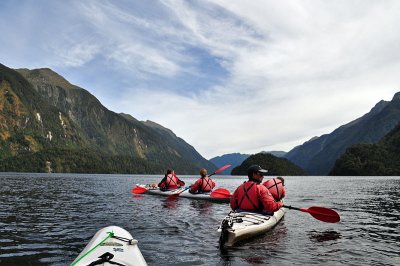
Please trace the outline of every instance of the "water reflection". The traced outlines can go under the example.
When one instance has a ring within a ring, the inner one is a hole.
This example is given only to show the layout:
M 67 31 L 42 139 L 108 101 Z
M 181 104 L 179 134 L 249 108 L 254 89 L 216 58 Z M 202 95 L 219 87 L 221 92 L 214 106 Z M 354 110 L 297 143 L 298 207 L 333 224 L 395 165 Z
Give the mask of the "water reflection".
M 242 258 L 248 263 L 253 265 L 254 264 L 265 265 L 265 261 L 263 257 L 259 256 L 248 256 L 250 257 L 246 257 Z
M 191 199 L 190 204 L 192 208 L 197 210 L 200 214 L 211 214 L 210 210 L 213 203 L 209 202 L 210 201 L 200 200 L 192 200 Z
M 143 200 L 144 196 L 139 194 L 134 194 L 133 193 L 132 198 Z
M 316 242 L 321 242 L 332 241 L 340 239 L 342 237 L 341 234 L 335 231 L 326 231 L 324 232 L 312 231 L 310 232 L 309 233 L 309 237 L 311 241 Z
M 281 223 L 266 234 L 225 250 L 218 250 L 218 234 L 216 230 L 220 222 L 229 211 L 229 205 L 180 198 L 176 200 L 148 195 L 132 195 L 132 184 L 150 182 L 147 177 L 104 175 L 79 175 L 73 174 L 48 177 L 33 174 L 17 175 L 0 174 L 0 232 L 2 236 L 0 243 L 0 265 L 69 265 L 82 250 L 98 229 L 110 225 L 118 225 L 129 231 L 139 242 L 140 249 L 150 265 L 337 265 L 399 265 L 400 235 L 400 177 L 286 177 L 288 205 L 307 207 L 314 205 L 328 207 L 339 211 L 342 218 L 338 224 L 323 223 L 305 213 L 288 211 Z M 219 184 L 232 190 L 247 178 L 221 177 Z M 196 180 L 198 176 L 187 178 L 189 183 Z
M 168 209 L 176 209 L 177 207 L 178 197 L 166 197 L 166 198 L 162 200 L 162 207 Z

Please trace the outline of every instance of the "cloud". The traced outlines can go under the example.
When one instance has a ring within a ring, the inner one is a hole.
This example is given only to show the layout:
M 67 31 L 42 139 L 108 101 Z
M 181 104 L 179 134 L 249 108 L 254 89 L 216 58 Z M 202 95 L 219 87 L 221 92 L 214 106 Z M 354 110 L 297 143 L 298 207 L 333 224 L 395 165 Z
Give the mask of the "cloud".
M 382 7 L 377 11 L 376 6 L 367 6 L 342 4 L 325 5 L 322 1 L 315 5 L 307 1 L 308 5 L 266 5 L 263 9 L 260 5 L 232 8 L 222 13 L 230 15 L 226 18 L 207 16 L 200 10 L 182 5 L 175 6 L 174 10 L 180 21 L 186 21 L 186 28 L 191 29 L 199 45 L 204 45 L 211 53 L 224 57 L 224 66 L 230 74 L 230 78 L 222 86 L 212 87 L 200 93 L 199 97 L 190 102 L 177 100 L 173 111 L 165 113 L 161 116 L 154 113 L 150 115 L 171 128 L 176 128 L 176 124 L 190 125 L 187 129 L 177 128 L 177 132 L 205 154 L 218 155 L 217 149 L 232 153 L 238 150 L 255 152 L 259 149 L 273 147 L 289 150 L 296 141 L 298 145 L 314 136 L 330 132 L 339 126 L 368 112 L 373 105 L 384 97 L 391 97 L 395 91 L 396 79 L 392 72 L 390 82 L 384 74 L 390 71 L 383 65 L 393 60 L 383 55 L 388 54 L 387 49 L 394 49 L 392 33 L 389 38 L 380 32 L 388 22 L 376 24 L 376 19 L 382 17 Z M 200 130 L 196 134 L 194 123 L 203 121 L 214 129 L 206 133 Z M 248 31 L 242 32 L 243 28 L 240 24 L 217 22 L 225 19 L 229 21 L 244 21 Z M 185 110 L 196 110 L 196 116 L 183 117 Z M 239 46 L 234 40 L 235 36 L 245 36 Z M 217 2 L 223 7 L 233 6 L 228 3 Z M 195 109 L 196 104 L 205 107 L 200 111 Z M 214 106 L 197 99 L 210 100 Z M 387 19 L 394 22 L 395 13 Z M 398 63 L 388 68 L 398 69 Z M 174 96 L 168 95 L 169 103 Z M 379 67 L 385 67 L 385 71 L 380 71 Z M 374 40 L 374 45 L 367 45 Z M 209 139 L 214 140 L 208 144 Z
M 11 67 L 51 67 L 77 85 L 83 87 L 99 98 L 105 106 L 114 111 L 128 113 L 141 120 L 152 120 L 169 128 L 192 145 L 207 158 L 231 152 L 253 153 L 263 150 L 288 150 L 314 136 L 329 133 L 336 128 L 365 114 L 381 99 L 390 100 L 399 87 L 400 56 L 398 50 L 400 35 L 396 27 L 399 23 L 400 2 L 394 1 L 249 1 L 245 2 L 221 0 L 195 1 L 96 1 L 82 1 L 56 2 L 40 1 L 36 2 L 24 1 L 18 7 L 10 0 L 0 12 L 0 27 L 4 37 L 0 41 L 0 54 L 4 64 L 12 62 Z M 14 18 L 27 17 L 26 23 Z M 16 15 L 11 17 L 4 9 Z
M 66 38 L 60 41 L 49 43 L 47 47 L 47 51 L 52 54 L 57 54 L 57 58 L 53 58 L 52 60 L 48 60 L 48 64 L 51 66 L 74 67 L 81 67 L 92 60 L 98 55 L 100 51 L 100 47 L 96 43 L 84 42 L 79 42 L 79 43 L 68 41 L 70 39 Z

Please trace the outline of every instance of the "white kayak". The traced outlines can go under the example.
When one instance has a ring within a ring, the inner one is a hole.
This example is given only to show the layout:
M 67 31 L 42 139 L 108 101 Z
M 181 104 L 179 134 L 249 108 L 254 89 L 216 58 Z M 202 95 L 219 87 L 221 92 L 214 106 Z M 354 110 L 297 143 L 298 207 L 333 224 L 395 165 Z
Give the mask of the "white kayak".
M 85 265 L 123 265 L 127 266 L 136 265 L 142 266 L 147 264 L 137 245 L 138 241 L 134 239 L 129 232 L 120 227 L 114 226 L 110 226 L 102 229 L 97 232 L 88 244 L 70 266 Z
M 213 197 L 211 196 L 211 192 L 203 193 L 199 193 L 193 194 L 189 192 L 189 187 L 182 187 L 177 189 L 164 191 L 160 190 L 159 187 L 155 186 L 139 184 L 136 184 L 137 187 L 142 187 L 148 189 L 146 193 L 154 195 L 169 196 L 175 195 L 183 198 L 187 198 L 201 200 L 206 200 L 214 202 L 227 203 L 229 203 L 230 199 L 229 197 L 222 198 L 220 197 Z
M 270 230 L 281 220 L 285 213 L 285 208 L 281 208 L 272 215 L 267 215 L 259 213 L 249 212 L 231 212 L 224 218 L 219 227 L 217 231 L 221 232 L 219 243 L 221 248 L 222 246 L 230 247 L 243 240 L 247 239 L 261 235 Z

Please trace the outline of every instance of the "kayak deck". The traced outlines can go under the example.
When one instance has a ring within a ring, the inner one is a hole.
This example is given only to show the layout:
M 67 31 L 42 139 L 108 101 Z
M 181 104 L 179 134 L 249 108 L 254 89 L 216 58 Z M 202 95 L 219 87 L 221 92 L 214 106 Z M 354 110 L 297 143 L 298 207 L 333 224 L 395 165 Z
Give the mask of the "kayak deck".
M 267 215 L 259 213 L 249 212 L 230 212 L 222 221 L 218 229 L 219 232 L 221 232 L 219 243 L 221 248 L 224 246 L 229 247 L 234 245 L 237 243 L 247 239 L 261 235 L 270 230 L 281 220 L 285 213 L 285 209 L 281 208 L 272 215 Z
M 117 226 L 109 226 L 99 230 L 88 244 L 70 266 L 93 265 L 119 265 L 115 263 L 128 266 L 135 265 L 143 266 L 147 264 L 137 245 L 138 241 L 132 238 L 130 233 L 122 228 Z M 90 264 L 95 262 L 98 264 Z

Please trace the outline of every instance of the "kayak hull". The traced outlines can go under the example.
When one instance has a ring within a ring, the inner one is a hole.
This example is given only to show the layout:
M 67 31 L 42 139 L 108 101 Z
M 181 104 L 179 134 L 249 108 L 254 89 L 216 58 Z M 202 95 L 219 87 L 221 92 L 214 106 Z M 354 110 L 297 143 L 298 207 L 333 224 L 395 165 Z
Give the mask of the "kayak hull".
M 79 266 L 88 265 L 93 262 L 100 260 L 98 259 L 106 254 L 110 257 L 112 257 L 109 262 L 104 262 L 97 265 L 116 265 L 111 262 L 119 263 L 127 266 L 136 265 L 143 266 L 147 264 L 137 245 L 138 241 L 134 239 L 130 233 L 122 228 L 117 226 L 108 226 L 98 231 L 93 237 L 88 244 L 70 266 Z M 110 236 L 110 232 L 112 232 L 114 236 Z
M 229 203 L 230 199 L 231 198 L 221 198 L 211 197 L 211 192 L 207 193 L 200 193 L 194 194 L 190 193 L 188 187 L 183 187 L 176 189 L 172 190 L 162 191 L 157 187 L 146 185 L 137 184 L 138 187 L 142 187 L 148 189 L 147 192 L 149 194 L 163 196 L 170 196 L 174 195 L 179 194 L 179 197 L 192 199 L 199 200 L 205 200 L 213 202 L 224 203 Z
M 244 240 L 259 236 L 267 232 L 273 228 L 283 217 L 285 213 L 285 208 L 281 208 L 272 215 L 266 215 L 258 213 L 248 212 L 232 212 L 227 215 L 223 220 L 217 231 L 221 232 L 220 239 L 220 247 L 230 247 Z

